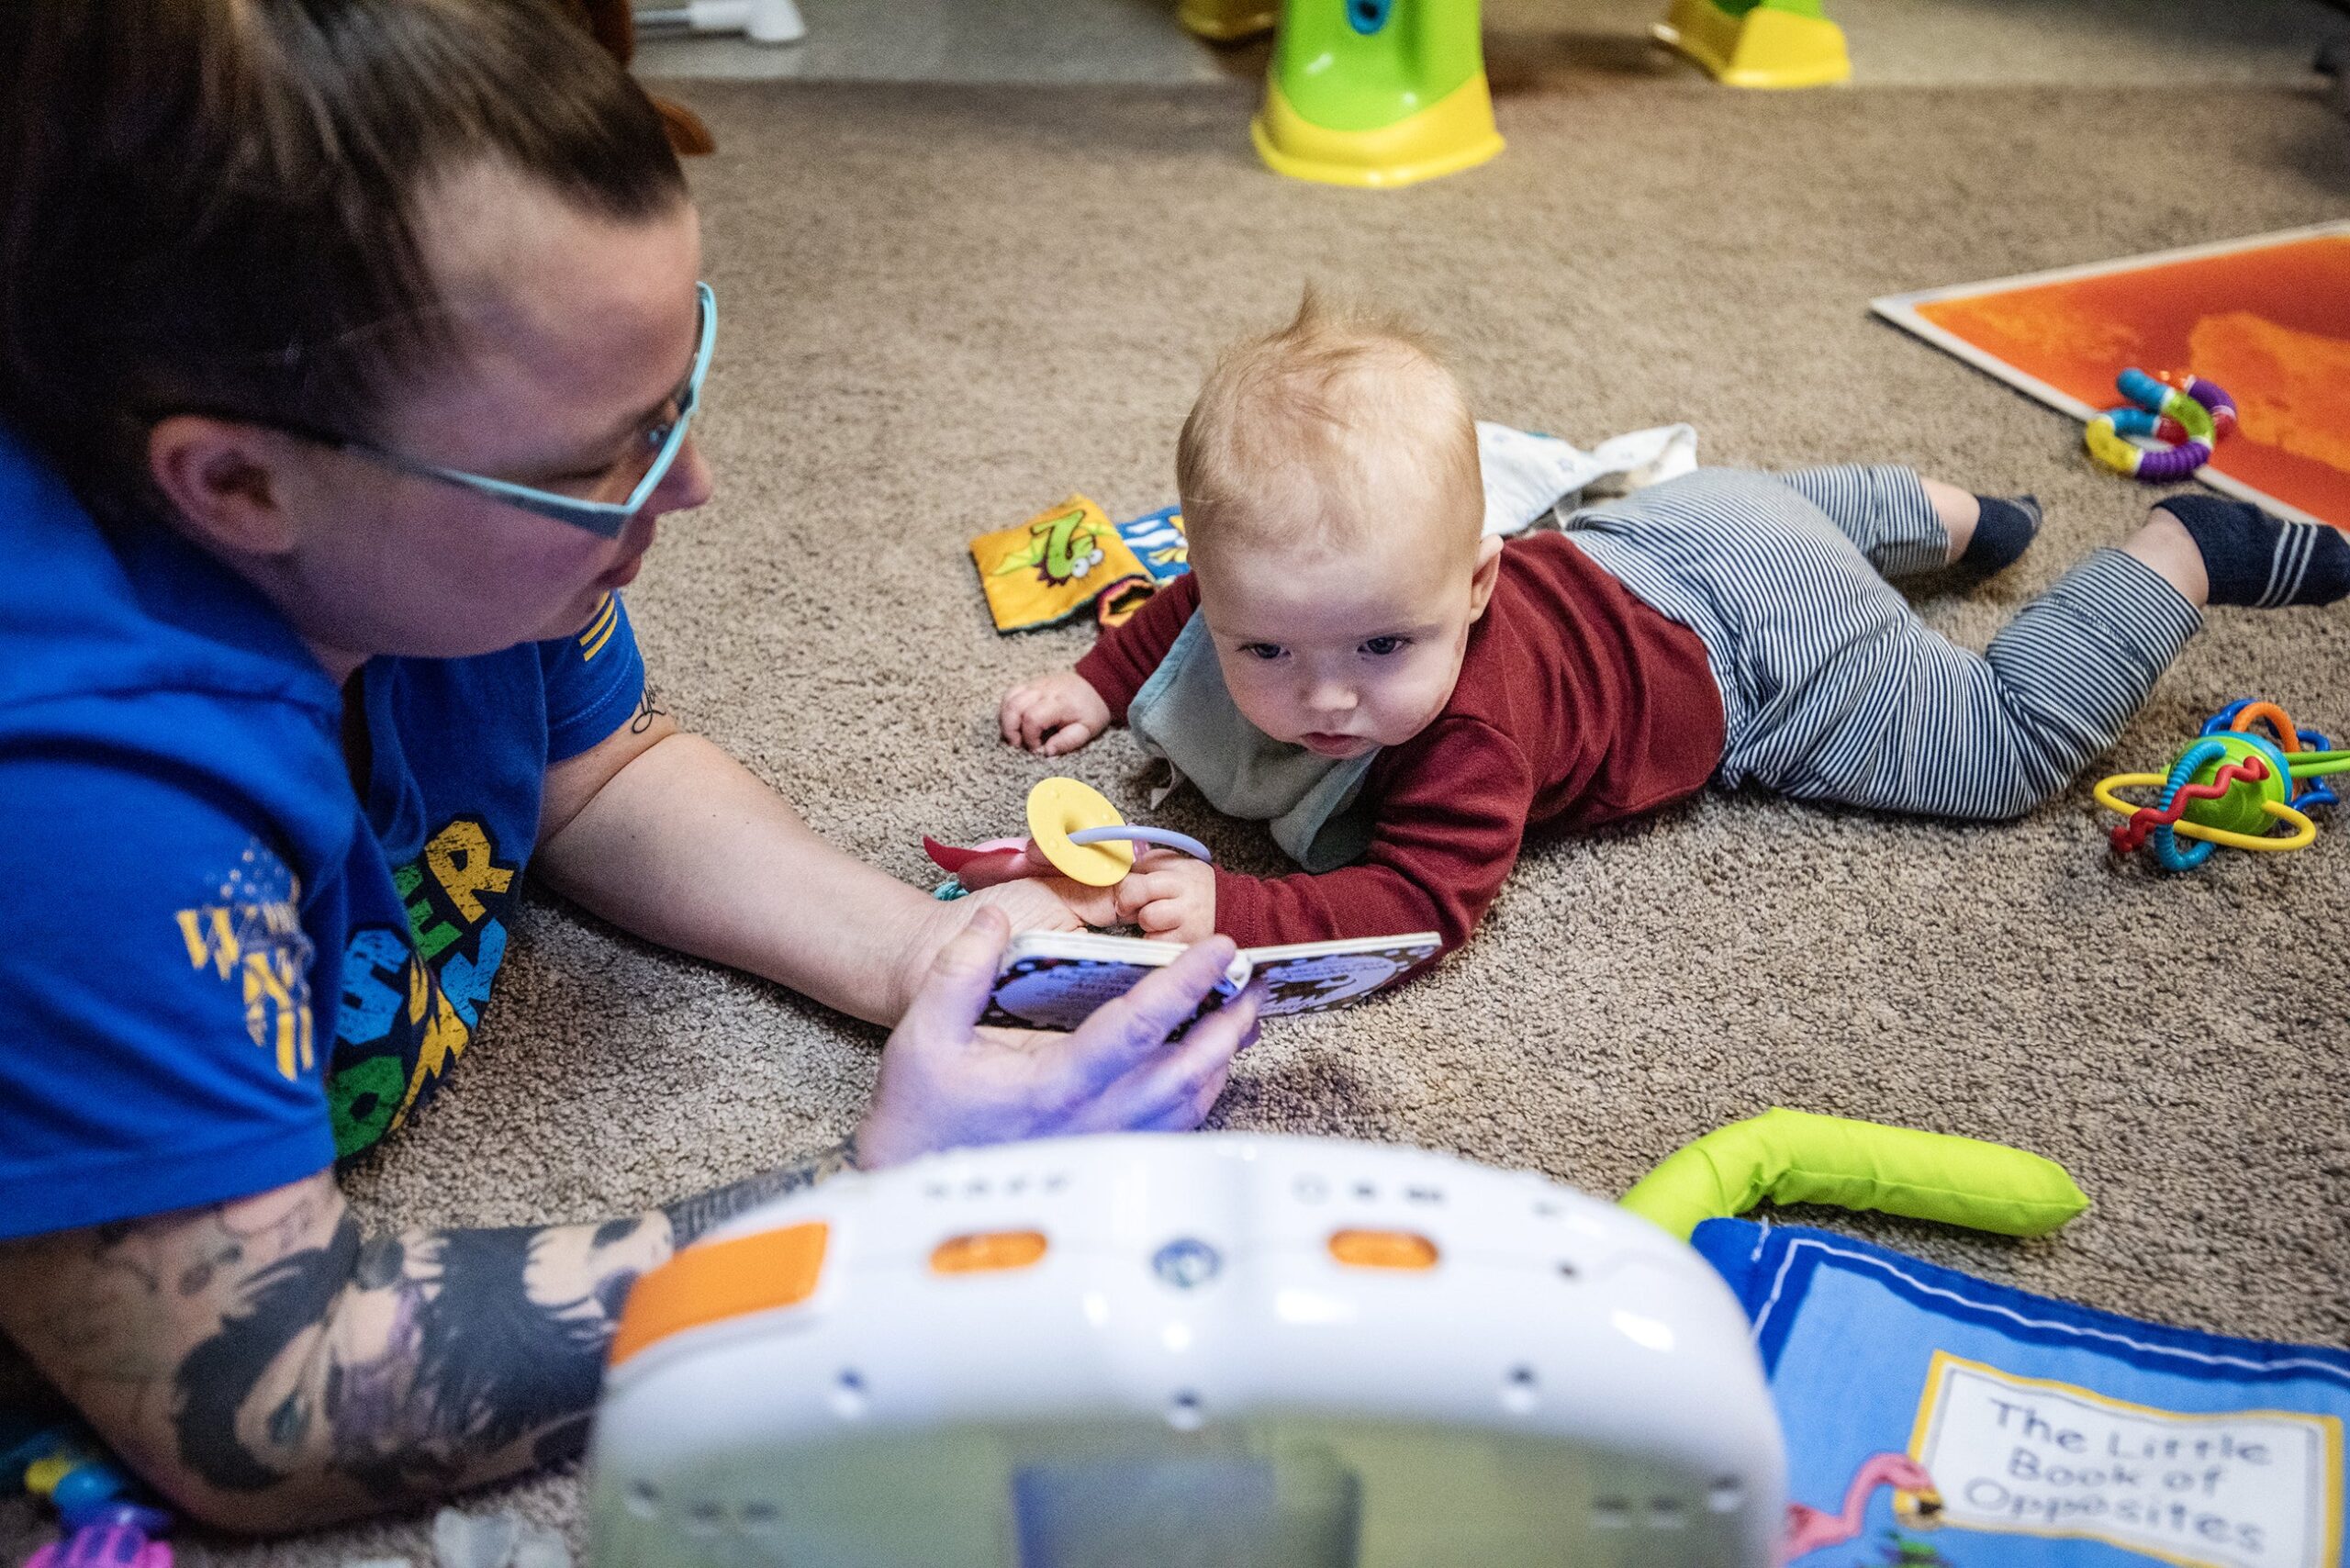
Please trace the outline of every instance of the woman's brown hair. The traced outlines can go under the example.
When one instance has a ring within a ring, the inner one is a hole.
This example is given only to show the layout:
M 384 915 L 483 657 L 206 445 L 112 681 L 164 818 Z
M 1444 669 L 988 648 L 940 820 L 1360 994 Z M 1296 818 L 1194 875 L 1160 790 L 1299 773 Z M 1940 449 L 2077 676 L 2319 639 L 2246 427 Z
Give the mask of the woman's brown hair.
M 102 515 L 144 508 L 146 430 L 163 412 L 196 408 L 366 438 L 397 386 L 438 363 L 452 347 L 418 241 L 417 194 L 437 176 L 487 160 L 542 182 L 587 211 L 621 219 L 656 218 L 685 198 L 684 180 L 656 111 L 616 63 L 543 0 L 7 0 L 0 6 L 0 420 L 54 465 Z

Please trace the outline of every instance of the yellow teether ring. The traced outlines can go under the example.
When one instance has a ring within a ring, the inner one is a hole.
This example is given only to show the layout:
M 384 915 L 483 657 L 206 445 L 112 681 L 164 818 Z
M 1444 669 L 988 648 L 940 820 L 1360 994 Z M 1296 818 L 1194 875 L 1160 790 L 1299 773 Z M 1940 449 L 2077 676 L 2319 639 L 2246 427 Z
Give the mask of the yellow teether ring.
M 1070 834 L 1091 828 L 1124 825 L 1125 818 L 1103 795 L 1078 780 L 1051 777 L 1038 782 L 1027 796 L 1026 812 L 1030 834 L 1041 853 L 1058 871 L 1080 883 L 1099 887 L 1113 886 L 1129 873 L 1134 862 L 1134 846 L 1124 839 L 1080 846 L 1070 841 Z

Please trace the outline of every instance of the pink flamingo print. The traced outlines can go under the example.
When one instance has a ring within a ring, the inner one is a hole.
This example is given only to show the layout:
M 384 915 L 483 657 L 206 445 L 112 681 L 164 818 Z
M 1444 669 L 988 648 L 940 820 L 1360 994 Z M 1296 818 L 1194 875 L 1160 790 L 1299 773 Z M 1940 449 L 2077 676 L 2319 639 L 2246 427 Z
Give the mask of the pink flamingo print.
M 1832 1515 L 1799 1503 L 1789 1503 L 1786 1533 L 1780 1561 L 1785 1564 L 1824 1548 L 1851 1541 L 1863 1532 L 1867 1504 L 1877 1488 L 1888 1485 L 1916 1496 L 1915 1509 L 1921 1522 L 1931 1520 L 1941 1510 L 1941 1498 L 1931 1476 L 1906 1453 L 1889 1451 L 1874 1454 L 1863 1462 L 1849 1484 L 1840 1513 Z

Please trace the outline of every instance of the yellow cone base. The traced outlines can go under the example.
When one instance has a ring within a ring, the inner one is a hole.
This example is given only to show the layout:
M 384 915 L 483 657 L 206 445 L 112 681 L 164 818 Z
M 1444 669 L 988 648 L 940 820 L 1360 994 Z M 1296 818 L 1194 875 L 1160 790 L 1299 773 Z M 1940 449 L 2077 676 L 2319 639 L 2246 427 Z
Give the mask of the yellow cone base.
M 1482 71 L 1429 106 L 1386 126 L 1366 130 L 1336 130 L 1306 121 L 1290 104 L 1276 80 L 1269 79 L 1265 106 L 1251 123 L 1252 140 L 1264 162 L 1277 173 L 1300 179 L 1356 187 L 1393 188 L 1460 172 L 1489 160 L 1502 151 L 1505 142 L 1495 129 L 1487 82 Z
M 1759 6 L 1741 17 L 1729 16 L 1708 0 L 1674 0 L 1667 18 L 1652 29 L 1656 37 L 1729 85 L 1754 88 L 1802 88 L 1848 82 L 1852 73 L 1844 36 L 1833 21 Z
M 1272 30 L 1279 21 L 1279 6 L 1274 0 L 1181 0 L 1177 12 L 1180 24 L 1196 36 L 1215 43 L 1236 42 Z

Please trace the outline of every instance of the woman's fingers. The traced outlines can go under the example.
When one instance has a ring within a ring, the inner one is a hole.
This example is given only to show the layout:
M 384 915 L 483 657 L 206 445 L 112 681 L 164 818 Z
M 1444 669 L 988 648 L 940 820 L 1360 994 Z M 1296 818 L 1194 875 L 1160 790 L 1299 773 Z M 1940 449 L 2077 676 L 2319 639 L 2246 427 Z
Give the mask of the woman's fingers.
M 1259 982 L 1200 1019 L 1183 1036 L 1141 1065 L 1100 1099 L 1105 1126 L 1176 1130 L 1197 1126 L 1223 1092 L 1235 1054 L 1258 1038 L 1258 1011 L 1265 991 Z
M 1195 1099 L 1176 1103 L 1154 1118 L 1131 1129 L 1135 1131 L 1160 1133 L 1180 1133 L 1194 1130 L 1202 1125 L 1225 1089 L 1228 1075 L 1228 1069 L 1218 1072 Z
M 973 1025 L 985 1009 L 1012 927 L 1003 912 L 990 905 L 976 908 L 961 930 L 941 946 L 892 1036 L 923 1051 L 959 1048 L 970 1040 Z
M 1099 1008 L 1072 1036 L 1072 1045 L 1093 1092 L 1099 1093 L 1165 1047 L 1168 1036 L 1190 1019 L 1203 1000 L 1223 979 L 1237 949 L 1229 938 L 1217 936 L 1189 948 L 1170 963 L 1147 976 L 1123 996 Z

